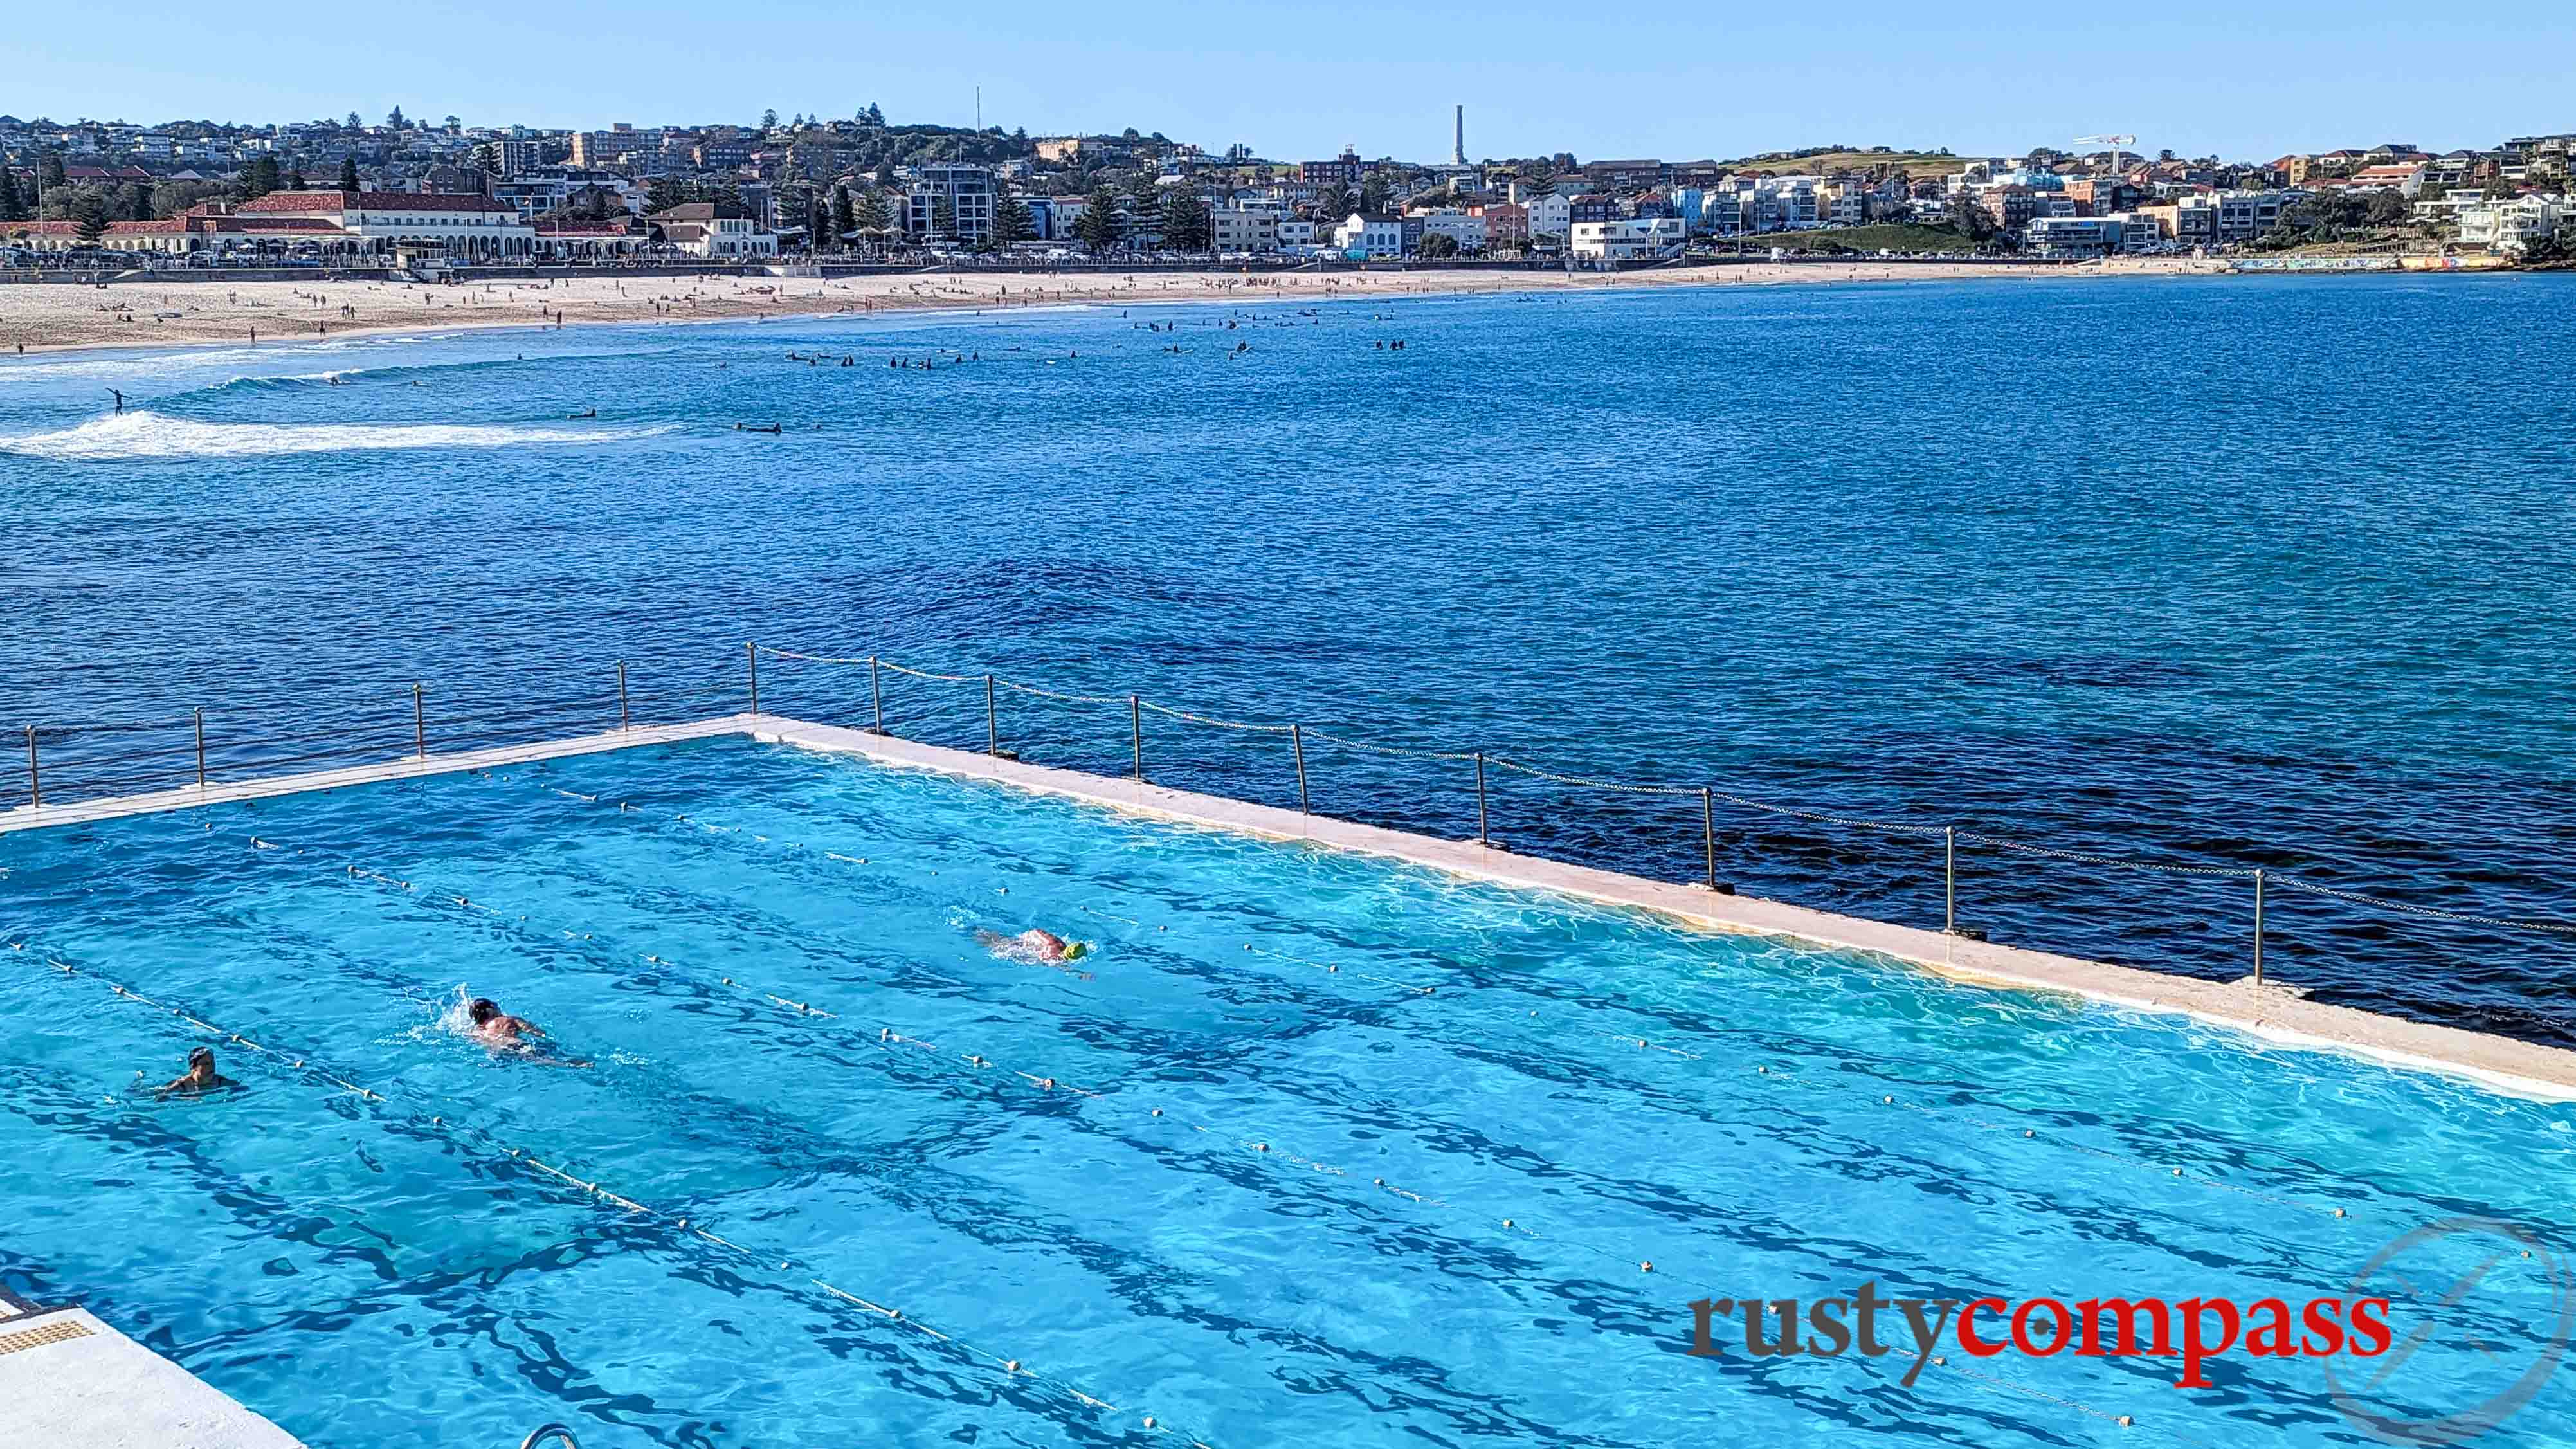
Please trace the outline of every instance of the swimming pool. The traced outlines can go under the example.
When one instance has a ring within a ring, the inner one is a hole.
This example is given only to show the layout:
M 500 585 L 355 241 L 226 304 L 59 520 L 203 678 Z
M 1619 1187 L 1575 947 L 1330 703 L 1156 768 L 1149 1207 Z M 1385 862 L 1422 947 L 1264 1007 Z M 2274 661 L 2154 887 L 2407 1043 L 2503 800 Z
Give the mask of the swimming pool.
M 1602 1446 L 1876 1432 L 1897 1443 L 2364 1443 L 2314 1359 L 2212 1358 L 2209 1389 L 2177 1390 L 2170 1359 L 1959 1355 L 1900 1382 L 1912 1358 L 1691 1356 L 1695 1298 L 1812 1298 L 1876 1281 L 1888 1295 L 2308 1297 L 2345 1291 L 2383 1243 L 2470 1213 L 2523 1224 L 2543 1245 L 2440 1314 L 2436 1339 L 2361 1398 L 2417 1419 L 2487 1399 L 2555 1332 L 2569 1137 L 2565 1108 L 2099 1008 L 1958 987 L 1890 966 L 1329 852 L 1186 828 L 844 757 L 726 739 L 0 838 L 0 990 L 10 1045 L 0 1139 L 20 1205 L 0 1266 L 33 1297 L 73 1297 L 315 1445 L 500 1444 L 563 1417 L 592 1445 L 925 1442 L 1393 1445 L 1496 1437 Z M 449 1026 L 468 990 L 542 1023 L 579 1069 L 492 1057 Z M 179 1104 L 143 1092 L 209 1037 L 174 1010 L 270 1049 L 213 1041 L 244 1093 Z M 974 934 L 1037 925 L 1098 944 L 1073 970 L 997 957 Z M 2483 1442 L 2546 1443 L 2576 1435 L 2576 1395 L 2553 1383 Z

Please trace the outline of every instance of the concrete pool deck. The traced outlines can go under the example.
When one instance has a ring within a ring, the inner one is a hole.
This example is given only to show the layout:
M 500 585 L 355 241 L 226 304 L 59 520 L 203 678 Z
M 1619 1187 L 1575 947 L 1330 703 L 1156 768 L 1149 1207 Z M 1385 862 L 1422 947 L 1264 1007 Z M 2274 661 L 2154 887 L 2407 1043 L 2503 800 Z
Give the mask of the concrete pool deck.
M 0 1443 L 68 1449 L 303 1449 L 299 1442 L 277 1426 L 78 1307 L 43 1308 L 0 1297 Z
M 332 789 L 735 734 L 992 782 L 1197 826 L 1396 859 L 1469 878 L 1650 911 L 1706 929 L 1784 938 L 1899 962 L 1974 986 L 2056 993 L 2141 1012 L 2180 1014 L 2276 1045 L 2342 1051 L 2387 1064 L 2460 1076 L 2501 1091 L 2553 1101 L 2576 1100 L 2576 1051 L 2307 1000 L 2290 988 L 2208 980 L 2077 958 L 1523 855 L 1490 847 L 1004 758 L 771 715 L 744 715 L 371 764 L 314 773 L 16 810 L 0 815 L 0 834 L 323 789 Z

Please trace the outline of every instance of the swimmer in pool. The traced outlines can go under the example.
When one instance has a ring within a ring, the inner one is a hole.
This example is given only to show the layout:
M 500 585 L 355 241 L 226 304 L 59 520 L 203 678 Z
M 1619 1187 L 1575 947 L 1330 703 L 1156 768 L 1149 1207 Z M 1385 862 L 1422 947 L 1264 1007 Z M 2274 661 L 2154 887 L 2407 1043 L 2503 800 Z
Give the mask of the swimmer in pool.
M 528 1048 L 527 1037 L 543 1037 L 544 1030 L 523 1018 L 502 1012 L 495 1002 L 487 998 L 476 998 L 469 1005 L 469 1017 L 472 1024 L 472 1034 L 488 1046 Z
M 214 1055 L 210 1048 L 201 1046 L 192 1050 L 188 1058 L 188 1072 L 156 1090 L 156 1096 L 195 1096 L 239 1086 L 238 1082 L 223 1076 L 217 1070 Z
M 1022 956 L 1044 964 L 1061 964 L 1076 961 L 1090 954 L 1088 943 L 1067 941 L 1051 932 L 1038 928 L 1032 928 L 1015 936 L 1007 937 L 989 930 L 978 930 L 977 940 L 988 949 Z
M 591 1061 L 560 1056 L 550 1044 L 534 1040 L 546 1036 L 545 1030 L 526 1019 L 506 1013 L 488 998 L 475 998 L 468 1006 L 472 1037 L 493 1052 L 512 1052 L 535 1064 L 576 1068 L 591 1067 Z

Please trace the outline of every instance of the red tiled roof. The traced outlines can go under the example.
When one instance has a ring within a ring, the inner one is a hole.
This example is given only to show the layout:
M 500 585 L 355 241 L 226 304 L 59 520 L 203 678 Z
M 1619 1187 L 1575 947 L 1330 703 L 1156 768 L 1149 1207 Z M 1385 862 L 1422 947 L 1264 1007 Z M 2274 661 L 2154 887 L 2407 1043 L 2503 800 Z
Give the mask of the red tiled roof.
M 188 229 L 187 223 L 179 218 L 162 220 L 128 221 L 113 222 L 109 226 L 110 234 L 125 235 L 182 233 Z
M 365 192 L 355 196 L 356 205 L 365 210 L 384 210 L 486 212 L 515 211 L 512 207 L 478 194 L 452 193 Z
M 236 204 L 235 211 L 244 214 L 307 214 L 324 213 L 337 214 L 347 209 L 353 198 L 353 194 L 334 191 L 275 192 Z

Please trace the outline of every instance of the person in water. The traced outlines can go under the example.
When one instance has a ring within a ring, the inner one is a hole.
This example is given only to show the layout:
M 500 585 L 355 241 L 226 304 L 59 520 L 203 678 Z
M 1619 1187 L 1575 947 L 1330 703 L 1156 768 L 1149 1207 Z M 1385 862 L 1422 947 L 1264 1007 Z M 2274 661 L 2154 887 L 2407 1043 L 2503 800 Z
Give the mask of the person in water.
M 474 1036 L 489 1046 L 529 1048 L 528 1037 L 544 1037 L 544 1030 L 524 1018 L 502 1012 L 495 1002 L 487 998 L 476 998 L 469 1005 L 468 1012 Z
M 210 1048 L 201 1046 L 192 1050 L 188 1058 L 187 1073 L 155 1090 L 158 1096 L 195 1096 L 239 1086 L 237 1082 L 221 1075 L 217 1069 L 214 1055 Z
M 1016 951 L 1048 965 L 1077 961 L 1090 953 L 1088 943 L 1070 942 L 1042 928 L 1032 928 L 1015 936 L 1007 937 L 987 929 L 977 932 L 979 942 L 988 949 Z

